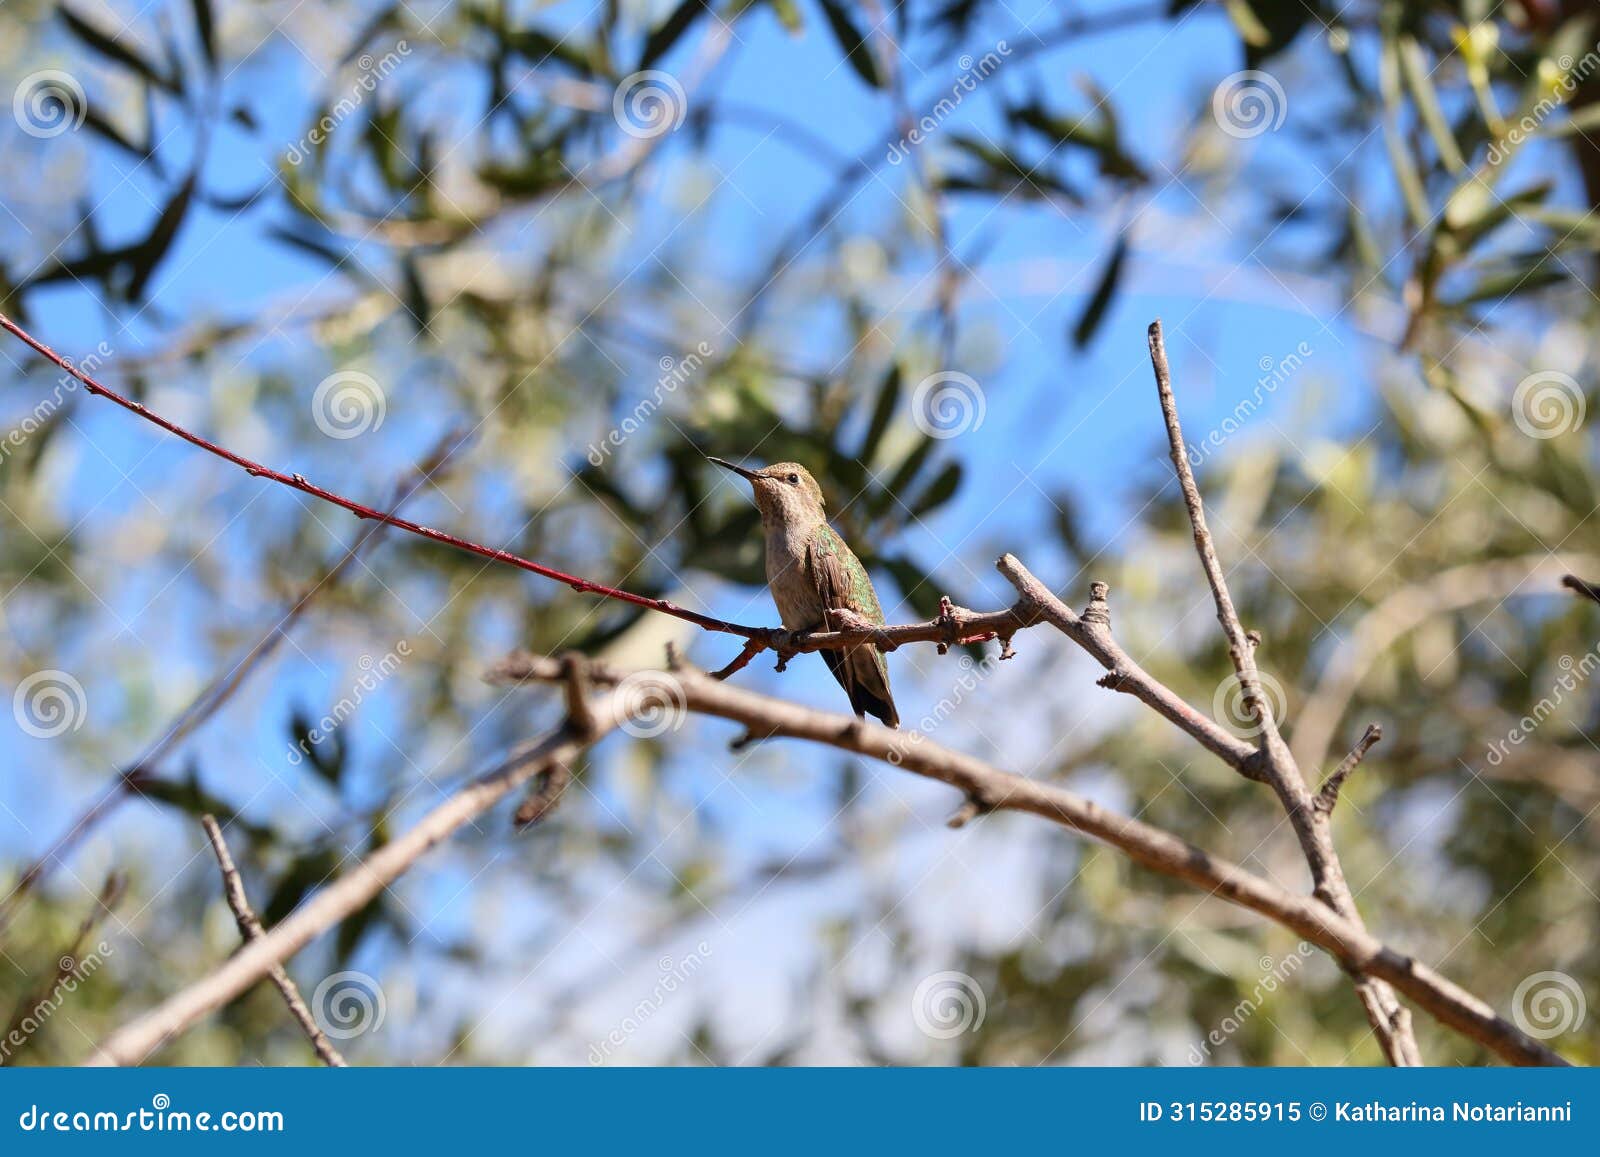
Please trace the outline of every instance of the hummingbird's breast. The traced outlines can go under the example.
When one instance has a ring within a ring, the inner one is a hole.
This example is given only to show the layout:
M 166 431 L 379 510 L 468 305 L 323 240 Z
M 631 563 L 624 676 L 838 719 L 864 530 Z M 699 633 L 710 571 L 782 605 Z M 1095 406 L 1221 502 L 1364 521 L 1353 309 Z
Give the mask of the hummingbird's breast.
M 775 527 L 766 536 L 765 566 L 769 589 L 785 630 L 806 630 L 822 625 L 824 608 L 815 577 L 808 572 L 807 557 L 808 536 L 794 533 L 789 528 Z

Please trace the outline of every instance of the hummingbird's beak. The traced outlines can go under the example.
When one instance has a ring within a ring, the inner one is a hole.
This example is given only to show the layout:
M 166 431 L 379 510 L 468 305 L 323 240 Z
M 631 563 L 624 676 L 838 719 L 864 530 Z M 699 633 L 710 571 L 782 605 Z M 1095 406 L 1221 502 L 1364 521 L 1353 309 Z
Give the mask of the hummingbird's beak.
M 756 472 L 717 457 L 706 455 L 707 460 L 732 471 L 753 482 L 760 477 Z

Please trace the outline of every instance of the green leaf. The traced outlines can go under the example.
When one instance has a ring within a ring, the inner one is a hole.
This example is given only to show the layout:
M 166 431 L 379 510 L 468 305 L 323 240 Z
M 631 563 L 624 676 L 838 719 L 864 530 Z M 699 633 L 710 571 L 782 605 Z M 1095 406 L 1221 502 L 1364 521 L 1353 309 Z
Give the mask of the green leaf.
M 210 0 L 191 0 L 194 13 L 196 28 L 204 57 L 211 69 L 215 71 L 218 61 L 215 36 L 215 23 Z
M 1072 342 L 1075 349 L 1083 349 L 1092 340 L 1113 300 L 1125 266 L 1129 250 L 1128 234 L 1124 231 L 1117 239 L 1101 273 L 1095 289 L 1073 329 Z
M 126 292 L 130 301 L 137 302 L 142 299 L 145 288 L 174 242 L 193 200 L 198 174 L 192 172 L 170 199 L 145 239 L 129 255 L 131 264 L 130 277 Z
M 175 95 L 181 94 L 178 83 L 124 43 L 122 39 L 108 35 L 64 5 L 57 7 L 61 18 L 73 35 L 92 51 L 112 62 L 127 67 L 153 84 Z
M 709 8 L 708 0 L 683 0 L 658 27 L 651 32 L 645 44 L 638 63 L 638 70 L 647 69 L 664 56 L 691 26 L 696 18 Z
M 963 475 L 963 468 L 959 462 L 951 462 L 945 466 L 915 501 L 911 504 L 911 517 L 919 518 L 934 511 L 952 499 L 959 488 Z
M 875 88 L 883 88 L 883 78 L 865 36 L 859 31 L 845 6 L 836 0 L 819 0 L 825 16 L 837 42 L 847 61 L 864 82 Z
M 1432 69 L 1419 42 L 1412 36 L 1401 36 L 1398 43 L 1399 60 L 1407 86 L 1412 93 L 1417 112 L 1433 140 L 1442 162 L 1451 173 L 1458 173 L 1466 169 L 1466 163 L 1439 102 L 1432 78 Z
M 874 459 L 884 436 L 900 403 L 902 391 L 901 365 L 897 362 L 891 365 L 879 389 L 874 411 L 856 457 L 868 464 Z

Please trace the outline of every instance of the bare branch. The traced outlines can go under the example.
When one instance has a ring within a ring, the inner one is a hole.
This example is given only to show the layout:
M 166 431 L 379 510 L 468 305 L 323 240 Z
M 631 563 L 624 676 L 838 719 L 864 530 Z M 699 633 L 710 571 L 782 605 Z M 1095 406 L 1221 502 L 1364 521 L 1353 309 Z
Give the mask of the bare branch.
M 1315 899 L 1296 895 L 1151 825 L 1109 811 L 1062 788 L 1004 772 L 967 755 L 944 749 L 918 733 L 896 731 L 749 692 L 685 667 L 673 673 L 687 709 L 727 718 L 763 734 L 790 736 L 853 751 L 954 786 L 982 808 L 1031 812 L 1105 842 L 1139 863 L 1268 917 L 1332 953 L 1348 970 L 1389 980 L 1441 1021 L 1517 1064 L 1566 1064 L 1563 1058 L 1498 1016 L 1486 1003 L 1424 966 L 1382 944 L 1361 927 Z M 476 818 L 555 760 L 570 760 L 585 746 L 563 729 L 510 753 L 500 764 L 432 810 L 411 829 L 375 853 L 209 975 L 110 1035 L 89 1060 L 94 1064 L 138 1064 L 168 1038 L 236 996 L 332 926 L 367 903 L 436 844 Z M 612 692 L 594 701 L 596 727 L 602 735 L 621 725 L 622 713 L 615 688 L 631 673 L 593 663 L 586 669 L 591 682 Z M 498 680 L 564 681 L 568 676 L 559 660 L 516 655 L 496 666 Z
M 270 628 L 238 659 L 228 662 L 173 719 L 160 736 L 110 781 L 61 836 L 23 870 L 9 893 L 0 902 L 0 932 L 5 929 L 25 897 L 100 823 L 115 812 L 124 801 L 137 796 L 142 782 L 155 774 L 160 764 L 203 724 L 224 707 L 251 676 L 260 670 L 314 602 L 339 583 L 382 529 L 381 523 L 366 527 L 335 564 L 315 581 L 303 587 Z M 430 451 L 394 485 L 390 510 L 398 510 L 412 495 L 440 471 L 465 435 L 452 430 L 434 444 Z
M 865 626 L 796 635 L 778 628 L 746 626 L 696 612 L 663 599 L 652 598 L 567 573 L 501 549 L 490 547 L 407 520 L 311 483 L 301 475 L 281 472 L 237 453 L 188 430 L 143 405 L 108 388 L 0 313 L 0 326 L 82 384 L 92 394 L 112 402 L 201 449 L 248 472 L 344 509 L 362 519 L 371 520 L 450 547 L 557 581 L 581 593 L 593 594 L 678 618 L 712 632 L 737 635 L 760 647 L 728 666 L 729 674 L 743 666 L 760 648 L 804 652 L 846 648 L 868 643 L 887 651 L 909 642 L 969 643 L 1012 634 L 1031 623 L 1019 620 L 1014 609 L 980 614 L 953 607 L 953 617 L 941 617 L 926 623 L 876 628 Z
M 564 729 L 517 747 L 492 768 L 426 814 L 414 827 L 377 851 L 299 907 L 269 932 L 247 945 L 215 971 L 108 1036 L 85 1063 L 93 1065 L 139 1064 L 173 1035 L 181 1032 L 201 1017 L 232 1000 L 324 932 L 369 903 L 425 853 L 557 761 L 571 760 L 584 746 Z M 601 735 L 620 724 L 614 696 L 609 696 L 596 706 L 596 725 Z
M 1405 993 L 1436 1018 L 1515 1064 L 1567 1064 L 1562 1057 L 1495 1014 L 1488 1005 L 1429 968 L 1376 940 L 1365 928 L 1318 899 L 1295 894 L 1152 825 L 1109 811 L 1063 788 L 1022 777 L 941 746 L 917 732 L 895 730 L 754 693 L 685 668 L 674 674 L 685 709 L 731 720 L 758 734 L 808 740 L 877 759 L 909 772 L 946 783 L 963 793 L 969 804 L 957 812 L 1009 810 L 1033 813 L 1104 842 L 1146 867 L 1266 916 L 1328 951 L 1353 975 L 1381 978 Z M 517 654 L 499 662 L 489 677 L 495 682 L 538 681 L 556 683 L 565 678 L 558 660 Z M 593 663 L 588 674 L 597 687 L 615 688 L 633 672 Z
M 1362 761 L 1367 753 L 1382 737 L 1382 728 L 1378 723 L 1369 725 L 1361 738 L 1353 749 L 1323 783 L 1317 795 L 1315 803 L 1316 810 L 1323 815 L 1331 815 L 1337 804 L 1340 792 L 1345 781 Z
M 1317 897 L 1354 924 L 1364 927 L 1326 823 L 1321 823 L 1308 782 L 1279 732 L 1278 723 L 1263 695 L 1255 655 L 1261 637 L 1244 628 L 1230 594 L 1204 514 L 1203 504 L 1184 443 L 1159 319 L 1148 328 L 1149 349 L 1172 460 L 1184 498 L 1197 551 L 1211 591 L 1249 717 L 1260 726 L 1259 767 L 1262 777 L 1278 796 L 1308 863 Z M 1391 1064 L 1413 1066 L 1423 1063 L 1407 1016 L 1389 986 L 1356 972 L 1356 989 L 1376 1035 Z
M 249 903 L 240 874 L 231 856 L 220 826 L 212 815 L 206 814 L 200 818 L 219 865 L 223 880 L 225 898 L 233 913 L 242 938 L 248 944 L 261 939 L 266 933 Z M 269 968 L 268 975 L 279 990 L 289 1010 L 309 1040 L 318 1056 L 330 1067 L 347 1067 L 347 1062 L 327 1038 L 304 1001 L 296 985 L 280 963 Z

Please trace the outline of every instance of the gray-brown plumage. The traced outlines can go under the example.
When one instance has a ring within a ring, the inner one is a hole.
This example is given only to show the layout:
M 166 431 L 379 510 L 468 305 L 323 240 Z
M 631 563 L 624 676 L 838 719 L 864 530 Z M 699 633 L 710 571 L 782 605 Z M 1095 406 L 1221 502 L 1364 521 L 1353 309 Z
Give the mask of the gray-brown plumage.
M 883 612 L 864 566 L 826 520 L 821 488 L 805 467 L 785 461 L 754 471 L 714 457 L 709 460 L 750 480 L 763 525 L 768 586 L 786 630 L 838 629 L 846 625 L 835 611 L 846 611 L 874 625 L 886 625 Z M 898 727 L 899 720 L 890 689 L 885 655 L 872 645 L 820 652 L 833 675 L 847 694 L 857 715 L 873 714 L 889 727 Z

